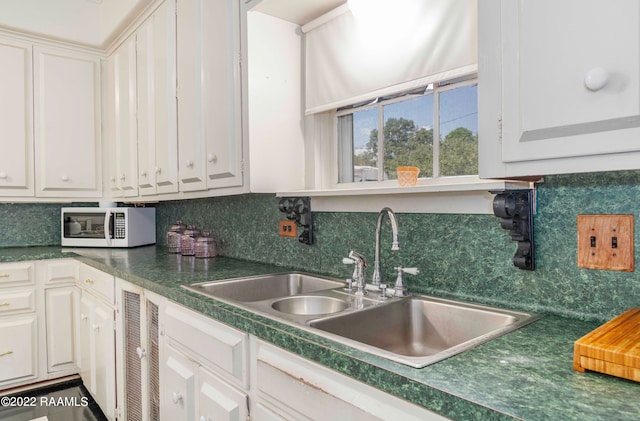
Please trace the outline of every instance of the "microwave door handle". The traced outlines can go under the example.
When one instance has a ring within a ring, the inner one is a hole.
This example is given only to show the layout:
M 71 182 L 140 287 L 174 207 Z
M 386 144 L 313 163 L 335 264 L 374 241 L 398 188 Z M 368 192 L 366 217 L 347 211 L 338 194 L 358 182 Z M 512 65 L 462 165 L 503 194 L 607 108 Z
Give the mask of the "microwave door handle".
M 107 246 L 111 246 L 111 234 L 110 230 L 111 222 L 113 215 L 112 216 L 111 210 L 106 210 L 106 212 L 104 222 L 104 234 Z

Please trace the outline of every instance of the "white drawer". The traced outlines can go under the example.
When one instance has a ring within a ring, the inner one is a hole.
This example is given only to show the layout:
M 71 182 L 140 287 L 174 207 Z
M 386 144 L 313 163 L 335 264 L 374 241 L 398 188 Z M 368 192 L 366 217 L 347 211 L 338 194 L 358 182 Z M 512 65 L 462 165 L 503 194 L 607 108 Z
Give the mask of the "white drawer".
M 12 314 L 22 312 L 31 312 L 35 311 L 35 288 L 20 290 L 0 290 L 0 315 Z
M 16 263 L 4 263 L 0 264 L 0 288 L 34 284 L 34 262 L 18 262 Z
M 85 264 L 81 264 L 79 271 L 79 281 L 81 288 L 94 294 L 104 299 L 110 304 L 115 304 L 115 277 Z
M 79 264 L 76 260 L 70 259 L 56 259 L 52 260 L 45 260 L 37 262 L 38 278 L 47 285 L 52 284 L 72 283 L 78 281 L 78 270 Z
M 37 377 L 37 335 L 36 315 L 29 315 L 16 318 L 7 318 L 0 320 L 0 359 L 0 386 L 18 381 L 22 381 Z
M 165 310 L 165 333 L 176 342 L 201 357 L 202 361 L 207 361 L 212 368 L 216 368 L 229 380 L 233 381 L 243 388 L 248 388 L 247 363 L 248 335 L 242 332 L 177 304 L 168 303 Z

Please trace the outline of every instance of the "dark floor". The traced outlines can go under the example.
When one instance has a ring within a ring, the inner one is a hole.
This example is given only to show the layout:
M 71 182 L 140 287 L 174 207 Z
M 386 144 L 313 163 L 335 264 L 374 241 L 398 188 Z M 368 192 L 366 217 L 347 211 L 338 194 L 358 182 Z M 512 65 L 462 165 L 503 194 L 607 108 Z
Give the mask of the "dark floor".
M 46 416 L 48 421 L 108 421 L 98 406 L 78 379 L 57 384 L 12 395 L 2 395 L 2 405 L 0 405 L 0 421 L 28 421 Z

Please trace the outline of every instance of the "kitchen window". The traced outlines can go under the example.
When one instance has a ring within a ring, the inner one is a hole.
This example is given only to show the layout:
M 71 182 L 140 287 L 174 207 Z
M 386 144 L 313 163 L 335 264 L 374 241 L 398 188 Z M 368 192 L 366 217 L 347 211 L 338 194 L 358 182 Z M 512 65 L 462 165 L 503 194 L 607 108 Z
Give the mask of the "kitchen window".
M 397 179 L 396 168 L 400 166 L 414 166 L 420 169 L 420 178 L 434 178 L 478 174 L 477 83 L 475 77 L 441 83 L 436 83 L 396 95 L 377 98 L 367 103 L 344 107 L 337 111 L 338 183 L 378 182 Z

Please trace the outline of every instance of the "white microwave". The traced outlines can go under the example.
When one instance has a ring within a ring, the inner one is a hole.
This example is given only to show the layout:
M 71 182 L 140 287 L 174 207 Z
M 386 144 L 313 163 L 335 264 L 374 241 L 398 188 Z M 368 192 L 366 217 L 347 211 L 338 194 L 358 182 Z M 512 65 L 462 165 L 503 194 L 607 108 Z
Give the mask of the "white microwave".
M 134 247 L 143 245 L 156 244 L 156 221 L 155 208 L 115 207 L 111 208 L 93 207 L 70 207 L 61 209 L 61 245 L 77 247 Z

